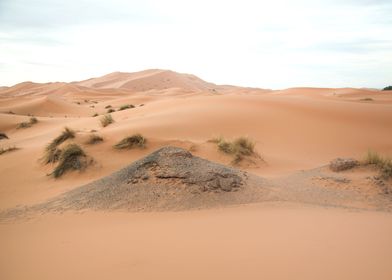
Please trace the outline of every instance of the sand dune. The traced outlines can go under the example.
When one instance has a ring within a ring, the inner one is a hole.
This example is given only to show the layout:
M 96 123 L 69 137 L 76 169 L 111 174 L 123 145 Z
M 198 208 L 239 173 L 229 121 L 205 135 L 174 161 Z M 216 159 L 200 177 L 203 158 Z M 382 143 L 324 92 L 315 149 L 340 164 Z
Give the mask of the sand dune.
M 0 155 L 0 210 L 45 203 L 118 171 L 164 146 L 176 146 L 190 151 L 194 155 L 213 162 L 241 170 L 269 182 L 268 188 L 281 194 L 279 200 L 300 203 L 292 210 L 285 202 L 273 203 L 266 209 L 263 205 L 207 210 L 201 212 L 136 214 L 132 213 L 88 213 L 83 217 L 68 212 L 60 219 L 45 213 L 39 221 L 33 216 L 33 223 L 3 224 L 0 231 L 3 252 L 0 256 L 0 275 L 8 279 L 24 279 L 28 274 L 33 279 L 52 279 L 64 261 L 50 257 L 55 251 L 75 261 L 67 271 L 71 274 L 80 272 L 87 278 L 105 279 L 104 273 L 92 273 L 90 269 L 77 264 L 74 252 L 90 260 L 93 267 L 124 269 L 116 278 L 121 279 L 131 274 L 137 278 L 154 279 L 160 271 L 162 278 L 180 279 L 192 269 L 199 271 L 196 278 L 217 278 L 238 279 L 240 274 L 246 278 L 288 279 L 281 268 L 296 274 L 293 279 L 340 279 L 370 279 L 390 279 L 392 274 L 386 261 L 392 257 L 389 249 L 391 232 L 390 213 L 391 198 L 388 193 L 391 188 L 391 180 L 379 180 L 377 170 L 370 168 L 359 168 L 341 173 L 333 173 L 323 167 L 336 157 L 350 157 L 361 159 L 369 148 L 385 156 L 392 156 L 392 94 L 370 89 L 340 88 L 296 88 L 280 90 L 269 90 L 215 85 L 192 75 L 163 70 L 147 70 L 135 73 L 114 73 L 80 82 L 39 84 L 28 82 L 0 89 L 0 131 L 9 137 L 0 141 L 0 148 L 15 147 L 20 149 Z M 55 165 L 43 165 L 42 160 L 45 147 L 67 126 L 76 131 L 76 137 L 65 142 L 79 144 L 94 161 L 84 172 L 71 171 L 58 179 L 49 176 Z M 232 156 L 220 152 L 215 144 L 207 141 L 218 136 L 232 139 L 247 135 L 255 144 L 255 150 L 261 157 L 232 166 Z M 143 236 L 151 230 L 179 239 L 182 246 L 172 251 L 166 249 L 175 243 L 153 243 L 160 249 L 149 251 L 156 257 L 150 258 L 141 253 L 148 242 Z M 112 146 L 125 137 L 139 132 L 148 139 L 145 149 L 115 150 Z M 190 259 L 199 264 L 199 269 L 181 257 L 186 250 L 196 251 L 199 244 L 217 249 L 213 254 L 204 255 L 200 252 Z M 112 253 L 106 258 L 93 258 L 94 253 L 87 253 L 100 238 L 111 241 L 97 248 L 97 253 L 107 249 Z M 282 238 L 273 238 L 280 231 L 297 233 L 294 243 L 284 243 Z M 33 259 L 37 244 L 42 244 L 46 233 L 55 233 L 42 249 L 45 253 Z M 115 122 L 106 127 L 101 126 L 100 119 L 110 108 Z M 331 269 L 326 270 L 326 264 L 313 264 L 311 270 L 297 260 L 310 261 L 315 258 L 331 264 Z M 37 116 L 38 123 L 23 129 L 17 129 L 18 124 L 29 120 L 29 115 Z M 189 220 L 189 240 L 174 233 L 183 227 L 185 220 Z M 119 235 L 115 238 L 103 229 L 109 224 L 115 228 L 114 233 L 133 231 L 134 235 Z M 103 136 L 104 142 L 94 145 L 85 144 L 93 133 Z M 118 250 L 122 241 L 137 247 L 135 254 Z M 367 212 L 349 213 L 340 208 L 380 210 L 384 213 Z M 265 240 L 274 240 L 278 250 L 258 237 L 266 230 Z M 135 108 L 119 111 L 120 107 L 131 103 Z M 83 230 L 81 224 L 100 232 L 96 235 L 89 230 Z M 357 246 L 362 246 L 362 255 L 352 253 Z M 259 260 L 270 264 L 261 272 Z M 242 200 L 234 193 L 236 203 L 244 203 L 252 200 Z M 75 238 L 80 235 L 97 238 L 89 243 L 88 238 Z M 121 265 L 121 255 L 132 261 Z M 20 258 L 25 270 L 16 270 Z M 347 225 L 343 234 L 336 224 Z M 121 222 L 129 218 L 132 222 L 123 227 Z M 173 262 L 185 266 L 184 270 L 174 267 Z M 208 219 L 208 224 L 199 224 L 200 219 Z M 340 209 L 319 209 L 321 205 Z M 135 226 L 141 226 L 140 233 L 135 233 Z M 151 219 L 151 223 L 142 224 L 144 219 Z M 205 228 L 211 228 L 211 234 L 206 234 Z M 189 246 L 191 238 L 195 243 L 195 247 Z M 197 204 L 197 208 L 204 208 L 208 205 Z M 245 229 L 259 233 L 250 235 Z M 63 223 L 57 232 L 56 223 Z M 228 254 L 231 247 L 236 256 Z M 72 243 L 62 247 L 62 241 Z M 216 199 L 208 206 L 214 208 Z M 31 232 L 31 239 L 27 238 L 26 232 Z M 282 222 L 278 227 L 276 217 Z M 110 223 L 110 216 L 117 222 Z M 309 236 L 308 243 L 302 236 Z M 344 248 L 342 255 L 337 248 Z
M 101 77 L 75 83 L 75 84 L 94 88 L 120 88 L 135 91 L 147 91 L 153 89 L 181 88 L 182 90 L 197 91 L 206 91 L 214 89 L 217 86 L 211 83 L 208 83 L 193 75 L 187 74 L 181 74 L 168 70 L 157 70 L 149 70 L 133 73 L 116 72 Z

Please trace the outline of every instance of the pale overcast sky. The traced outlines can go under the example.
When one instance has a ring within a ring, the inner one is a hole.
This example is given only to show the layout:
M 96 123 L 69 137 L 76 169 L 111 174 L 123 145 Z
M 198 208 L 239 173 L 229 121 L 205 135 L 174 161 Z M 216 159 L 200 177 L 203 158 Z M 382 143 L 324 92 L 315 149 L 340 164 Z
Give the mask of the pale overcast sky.
M 284 88 L 298 86 L 340 87 L 371 87 L 380 88 L 392 83 L 392 0 L 296 0 L 252 1 L 248 0 L 232 1 L 194 0 L 190 1 L 172 0 L 128 0 L 0 0 L 0 85 L 10 85 L 27 80 L 39 82 L 80 80 L 117 71 L 131 72 L 153 68 L 159 68 L 194 74 L 208 81 L 220 84 L 230 84 L 268 88 Z

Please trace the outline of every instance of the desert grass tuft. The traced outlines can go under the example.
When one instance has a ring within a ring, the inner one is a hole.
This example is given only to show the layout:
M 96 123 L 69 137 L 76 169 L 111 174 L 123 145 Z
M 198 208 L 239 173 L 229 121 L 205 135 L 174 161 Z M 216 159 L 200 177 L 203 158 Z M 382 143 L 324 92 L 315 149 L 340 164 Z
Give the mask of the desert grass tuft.
M 54 139 L 46 146 L 43 160 L 45 164 L 53 163 L 58 161 L 62 152 L 58 147 L 61 144 L 69 139 L 71 139 L 75 137 L 75 132 L 71 129 L 65 127 L 62 133 Z
M 392 178 L 392 159 L 387 157 L 380 156 L 377 152 L 370 150 L 369 149 L 363 161 L 363 164 L 368 165 L 375 165 L 380 172 L 380 175 L 385 179 L 387 179 Z
M 0 133 L 0 140 L 5 139 L 9 139 L 9 138 L 5 133 L 1 132 Z
M 60 160 L 59 158 L 59 163 L 52 173 L 55 178 L 57 178 L 61 176 L 68 171 L 75 170 L 82 170 L 86 168 L 87 164 L 86 154 L 85 153 L 81 147 L 76 144 L 70 144 L 65 147 L 61 153 Z
M 118 110 L 118 111 L 122 111 L 123 110 L 135 108 L 135 106 L 131 104 L 125 104 L 127 105 L 122 105 Z
M 28 128 L 37 123 L 38 123 L 38 119 L 35 117 L 31 117 L 29 121 L 27 122 L 22 122 L 17 125 L 17 129 Z
M 116 111 L 112 108 L 111 108 L 107 110 L 108 115 L 109 114 L 114 112 Z
M 100 121 L 102 126 L 105 127 L 113 123 L 114 121 L 114 120 L 110 114 L 108 114 L 104 115 L 103 117 L 101 117 Z
M 147 141 L 147 139 L 143 136 L 140 134 L 134 134 L 134 135 L 127 137 L 123 139 L 115 145 L 114 146 L 115 149 L 125 149 L 140 148 L 144 148 Z
M 0 148 L 0 155 L 10 152 L 20 149 L 14 146 L 11 147 L 5 148 Z
M 92 116 L 92 117 L 96 117 L 100 115 L 98 113 L 94 113 Z
M 38 119 L 35 117 L 31 117 L 29 121 L 31 124 L 35 124 L 38 123 Z
M 361 101 L 375 101 L 373 100 L 375 99 L 371 98 L 367 97 L 369 98 L 363 98 L 359 100 Z
M 90 135 L 89 138 L 86 143 L 87 144 L 91 145 L 96 144 L 103 141 L 103 138 L 100 136 L 96 134 L 92 134 L 94 135 Z
M 245 158 L 243 157 L 255 155 L 256 153 L 254 149 L 255 144 L 251 140 L 246 137 L 239 137 L 232 141 L 227 140 L 222 137 L 218 137 L 216 138 L 211 139 L 207 142 L 211 142 L 216 144 L 218 148 L 218 150 L 225 153 L 233 156 L 233 160 L 232 163 L 236 164 L 240 162 Z
M 383 159 L 377 152 L 370 150 L 368 150 L 367 154 L 365 156 L 363 163 L 366 164 L 382 165 L 383 161 Z

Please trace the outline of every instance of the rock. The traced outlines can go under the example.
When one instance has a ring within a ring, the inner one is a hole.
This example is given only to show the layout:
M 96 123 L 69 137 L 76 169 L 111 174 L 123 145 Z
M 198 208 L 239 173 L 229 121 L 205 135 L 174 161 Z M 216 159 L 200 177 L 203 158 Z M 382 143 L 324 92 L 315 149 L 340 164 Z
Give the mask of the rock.
M 337 158 L 330 162 L 329 167 L 332 171 L 337 172 L 350 169 L 353 168 L 359 164 L 359 163 L 357 160 L 349 158 Z
M 174 147 L 164 147 L 112 174 L 103 178 L 65 193 L 49 202 L 43 207 L 47 209 L 114 209 L 158 209 L 185 209 L 206 206 L 238 203 L 242 201 L 254 201 L 256 197 L 248 184 L 249 174 L 246 179 L 242 171 L 203 159 L 194 156 L 189 152 L 183 149 Z M 258 181 L 257 191 L 260 195 L 263 191 L 260 187 L 263 181 Z M 242 191 L 241 195 L 236 191 Z

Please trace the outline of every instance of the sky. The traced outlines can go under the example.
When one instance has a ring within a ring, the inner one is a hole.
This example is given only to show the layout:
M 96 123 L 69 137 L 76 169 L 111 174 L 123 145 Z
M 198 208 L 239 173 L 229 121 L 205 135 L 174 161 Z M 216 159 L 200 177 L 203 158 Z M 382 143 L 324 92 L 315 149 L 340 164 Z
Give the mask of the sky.
M 9 86 L 23 81 L 46 82 L 83 80 L 117 71 L 132 72 L 148 69 L 169 69 L 177 72 L 194 74 L 209 82 L 276 89 L 300 86 L 329 87 L 358 87 L 381 88 L 392 84 L 392 0 L 288 0 L 260 1 L 242 0 L 238 1 L 224 0 L 141 0 L 0 0 L 0 85 Z

